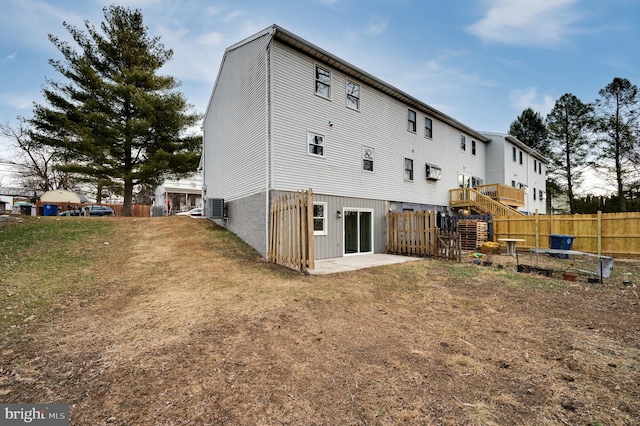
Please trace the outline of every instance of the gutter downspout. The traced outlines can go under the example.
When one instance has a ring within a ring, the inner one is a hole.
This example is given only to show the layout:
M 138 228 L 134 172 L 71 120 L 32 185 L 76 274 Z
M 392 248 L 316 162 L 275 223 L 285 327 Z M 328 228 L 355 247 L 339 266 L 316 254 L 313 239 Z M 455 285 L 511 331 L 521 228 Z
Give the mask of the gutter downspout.
M 270 138 L 271 134 L 270 128 L 271 118 L 271 107 L 270 102 L 271 96 L 270 77 L 269 73 L 270 67 L 271 43 L 273 39 L 273 32 L 271 38 L 267 46 L 265 53 L 265 249 L 266 247 L 265 253 L 268 258 L 270 247 L 269 248 L 270 222 L 270 162 L 270 158 L 271 142 Z

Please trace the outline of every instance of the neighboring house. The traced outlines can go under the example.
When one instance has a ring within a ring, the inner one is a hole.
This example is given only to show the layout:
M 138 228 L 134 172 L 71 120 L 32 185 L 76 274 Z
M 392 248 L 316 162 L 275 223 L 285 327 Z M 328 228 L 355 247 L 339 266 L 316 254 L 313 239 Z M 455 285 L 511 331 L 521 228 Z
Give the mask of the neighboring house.
M 226 217 L 217 220 L 265 255 L 268 237 L 270 199 L 283 193 L 312 188 L 314 196 L 315 240 L 316 259 L 362 253 L 385 252 L 385 214 L 390 211 L 434 209 L 444 213 L 451 212 L 450 191 L 461 187 L 480 187 L 485 183 L 510 184 L 507 171 L 487 170 L 494 159 L 490 157 L 494 136 L 482 134 L 411 96 L 275 25 L 226 49 L 204 120 L 203 167 L 203 192 L 207 217 L 213 218 L 214 206 L 224 199 Z M 524 206 L 524 191 L 514 188 L 518 205 Z M 531 186 L 528 180 L 518 179 L 523 185 Z M 507 143 L 516 143 L 503 137 Z
M 159 186 L 155 190 L 155 194 L 153 206 L 154 216 L 169 215 L 181 212 L 187 211 L 193 208 L 202 208 L 202 174 L 197 172 L 188 177 L 178 180 L 167 179 Z
M 525 191 L 524 204 L 519 209 L 526 214 L 535 214 L 536 210 L 541 214 L 546 214 L 546 174 L 548 161 L 537 152 L 514 137 L 506 134 L 483 132 L 483 135 L 491 139 L 487 146 L 486 178 L 487 182 L 503 184 L 521 189 Z

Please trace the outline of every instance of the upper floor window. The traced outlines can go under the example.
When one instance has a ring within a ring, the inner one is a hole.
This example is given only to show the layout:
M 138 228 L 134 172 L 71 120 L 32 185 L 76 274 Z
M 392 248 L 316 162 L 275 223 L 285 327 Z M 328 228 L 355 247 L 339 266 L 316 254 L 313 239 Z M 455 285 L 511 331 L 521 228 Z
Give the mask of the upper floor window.
M 534 168 L 534 172 L 537 172 L 537 161 L 535 158 L 533 164 Z
M 331 72 L 321 67 L 316 65 L 315 70 L 315 93 L 320 96 L 327 98 L 330 98 Z
M 362 149 L 362 158 L 363 170 L 365 171 L 369 171 L 373 172 L 374 170 L 374 158 L 375 154 L 374 149 L 369 147 L 363 146 Z
M 523 163 L 523 152 L 521 151 L 519 151 L 519 164 L 522 165 Z
M 512 147 L 512 161 L 516 162 L 517 160 L 517 152 L 516 147 Z
M 463 135 L 461 135 L 460 138 L 460 148 L 462 151 L 466 151 L 466 137 Z
M 412 132 L 416 132 L 417 125 L 416 120 L 416 112 L 410 109 L 408 109 L 407 118 L 407 130 Z
M 308 132 L 308 154 L 313 155 L 324 157 L 324 136 L 317 134 Z
M 359 110 L 360 104 L 360 85 L 347 80 L 346 87 L 346 92 L 347 96 L 346 101 L 346 106 L 355 110 Z
M 413 160 L 411 159 L 405 158 L 404 161 L 404 179 L 408 181 L 413 181 Z
M 540 162 L 538 165 L 538 172 L 541 176 L 542 172 L 542 165 Z
M 425 137 L 432 138 L 433 136 L 432 120 L 430 118 L 426 117 L 425 118 Z
M 473 140 L 471 142 L 471 151 L 472 155 L 476 156 L 476 142 L 477 141 Z
M 327 235 L 327 203 L 321 202 L 313 202 L 313 215 L 314 235 Z

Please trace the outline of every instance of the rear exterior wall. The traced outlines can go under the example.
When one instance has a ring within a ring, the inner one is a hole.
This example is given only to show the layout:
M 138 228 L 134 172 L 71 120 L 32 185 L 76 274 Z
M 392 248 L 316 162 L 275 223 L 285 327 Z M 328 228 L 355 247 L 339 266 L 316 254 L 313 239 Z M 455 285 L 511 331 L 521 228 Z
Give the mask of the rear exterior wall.
M 467 151 L 460 150 L 461 131 L 432 117 L 433 137 L 426 137 L 424 125 L 426 115 L 417 110 L 417 132 L 407 131 L 407 106 L 376 89 L 348 77 L 336 69 L 321 63 L 278 42 L 271 45 L 271 60 L 272 164 L 271 189 L 290 191 L 312 188 L 314 193 L 364 199 L 395 201 L 449 206 L 449 189 L 458 187 L 458 174 L 463 173 L 485 179 L 485 143 L 476 140 L 476 155 L 471 154 L 472 137 L 465 135 Z M 331 72 L 331 99 L 315 95 L 315 69 L 316 63 Z M 308 154 L 307 136 L 309 131 L 324 136 L 324 158 Z M 346 86 L 348 80 L 360 84 L 360 107 L 357 111 L 346 106 Z M 374 172 L 362 170 L 362 147 L 374 148 Z M 438 180 L 426 180 L 425 162 L 442 168 L 442 178 Z M 413 181 L 404 180 L 404 158 L 413 159 Z

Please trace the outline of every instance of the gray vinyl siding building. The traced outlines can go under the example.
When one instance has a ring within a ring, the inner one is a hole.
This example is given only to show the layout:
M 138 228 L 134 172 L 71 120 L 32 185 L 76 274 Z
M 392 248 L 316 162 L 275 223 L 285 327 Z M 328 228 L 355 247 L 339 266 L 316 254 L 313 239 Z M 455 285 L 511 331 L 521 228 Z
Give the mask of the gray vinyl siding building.
M 539 214 L 546 214 L 546 174 L 548 161 L 538 153 L 514 137 L 506 134 L 485 132 L 482 134 L 491 140 L 487 148 L 487 158 L 486 167 L 487 179 L 492 183 L 499 183 L 526 189 L 525 196 L 525 205 L 521 210 L 528 214 L 534 214 L 537 210 Z
M 203 193 L 208 216 L 210 211 L 208 202 L 215 198 L 225 199 L 227 218 L 218 220 L 265 256 L 268 237 L 269 201 L 280 193 L 312 188 L 318 211 L 324 215 L 323 228 L 315 237 L 316 259 L 364 253 L 385 252 L 385 212 L 407 209 L 427 209 L 448 210 L 449 191 L 465 180 L 479 182 L 486 181 L 487 144 L 491 139 L 397 89 L 275 25 L 226 50 L 204 119 L 203 166 Z M 437 179 L 427 179 L 427 163 L 432 171 L 439 167 L 441 174 Z M 413 162 L 412 170 L 406 170 L 407 159 Z

